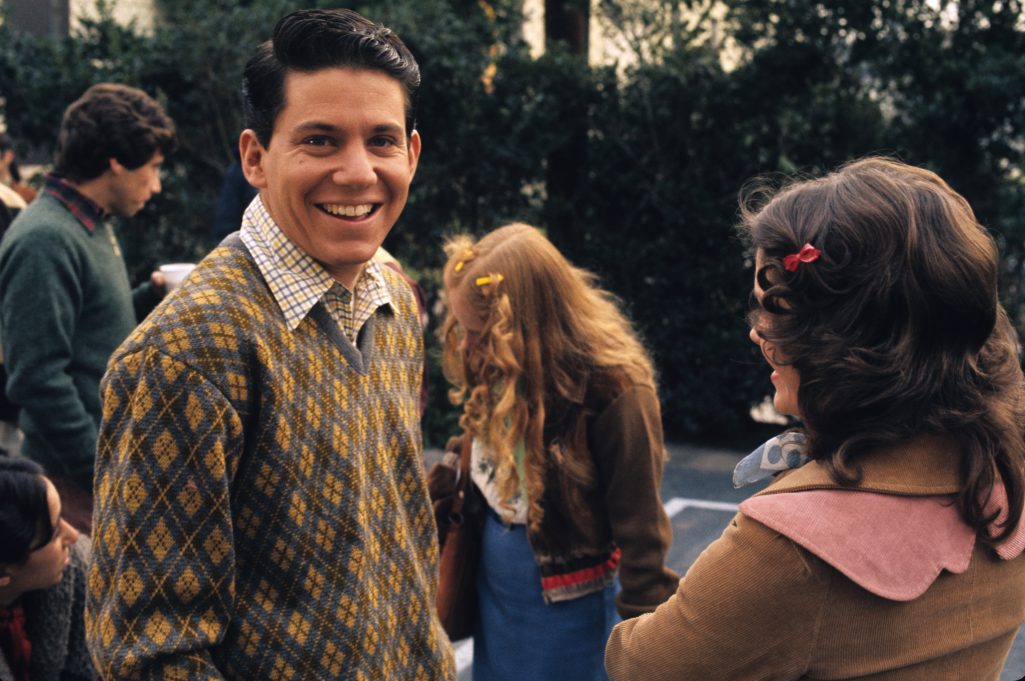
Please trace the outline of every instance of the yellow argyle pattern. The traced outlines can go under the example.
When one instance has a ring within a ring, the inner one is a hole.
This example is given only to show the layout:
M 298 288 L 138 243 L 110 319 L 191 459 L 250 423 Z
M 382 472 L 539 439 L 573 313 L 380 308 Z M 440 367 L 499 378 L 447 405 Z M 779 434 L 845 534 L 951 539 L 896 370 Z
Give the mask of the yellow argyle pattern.
M 240 245 L 220 247 L 199 265 L 188 285 L 168 297 L 114 354 L 102 383 L 103 415 L 97 456 L 93 550 L 86 618 L 87 643 L 103 679 L 303 679 L 404 680 L 456 679 L 452 649 L 434 614 L 436 535 L 421 464 L 418 401 L 423 349 L 415 302 L 406 284 L 386 267 L 381 271 L 394 305 L 381 307 L 361 333 L 357 361 L 309 315 L 291 332 L 253 261 Z

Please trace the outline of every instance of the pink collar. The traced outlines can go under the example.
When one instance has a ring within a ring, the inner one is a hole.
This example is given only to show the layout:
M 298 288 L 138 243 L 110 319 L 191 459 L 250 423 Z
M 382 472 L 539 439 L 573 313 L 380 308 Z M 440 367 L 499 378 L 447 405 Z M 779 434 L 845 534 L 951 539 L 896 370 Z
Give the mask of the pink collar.
M 962 520 L 953 495 L 905 496 L 844 489 L 814 489 L 754 496 L 740 504 L 741 512 L 785 536 L 814 554 L 871 593 L 894 601 L 909 601 L 923 594 L 944 569 L 959 575 L 968 568 L 975 545 L 975 534 Z M 1025 550 L 1025 524 L 1024 520 L 1012 536 L 998 547 L 997 552 L 1004 561 L 1015 558 Z M 1000 521 L 1006 514 L 1006 495 L 1002 483 L 995 488 L 986 510 L 1001 509 Z

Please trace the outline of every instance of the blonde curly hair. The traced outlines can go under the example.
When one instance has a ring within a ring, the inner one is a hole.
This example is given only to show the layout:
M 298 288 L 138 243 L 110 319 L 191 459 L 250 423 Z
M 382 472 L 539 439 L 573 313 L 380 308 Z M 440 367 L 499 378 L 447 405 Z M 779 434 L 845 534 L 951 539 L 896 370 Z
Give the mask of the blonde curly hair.
M 655 386 L 654 370 L 648 354 L 614 296 L 598 286 L 594 274 L 573 266 L 538 229 L 519 222 L 498 228 L 476 242 L 468 235 L 453 236 L 445 246 L 444 282 L 449 312 L 440 332 L 445 376 L 453 386 L 449 396 L 454 404 L 463 404 L 460 426 L 489 447 L 495 468 L 497 487 L 503 499 L 513 499 L 521 484 L 513 452 L 522 438 L 525 452 L 523 466 L 531 527 L 537 526 L 544 514 L 539 502 L 544 490 L 546 457 L 553 457 L 567 477 L 586 489 L 595 484 L 589 467 L 577 457 L 587 453 L 584 399 L 598 384 L 610 399 L 632 385 Z M 452 310 L 455 299 L 462 300 L 461 308 L 473 311 L 483 323 L 472 347 Z M 576 486 L 568 486 L 568 499 L 571 509 L 583 500 Z M 564 446 L 546 446 L 546 437 L 559 439 Z

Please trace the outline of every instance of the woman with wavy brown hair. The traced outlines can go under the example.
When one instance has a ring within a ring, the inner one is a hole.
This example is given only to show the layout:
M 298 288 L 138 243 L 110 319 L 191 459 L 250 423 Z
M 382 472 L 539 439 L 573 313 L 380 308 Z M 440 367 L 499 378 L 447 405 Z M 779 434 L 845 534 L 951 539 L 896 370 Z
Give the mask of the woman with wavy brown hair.
M 478 241 L 462 235 L 446 245 L 445 288 L 450 311 L 442 331 L 445 373 L 454 386 L 453 401 L 464 406 L 460 424 L 472 437 L 472 479 L 488 504 L 477 583 L 478 609 L 474 635 L 474 680 L 522 679 L 570 681 L 604 679 L 603 648 L 612 627 L 619 619 L 651 611 L 674 592 L 679 578 L 663 564 L 671 538 L 670 524 L 658 496 L 665 454 L 654 372 L 646 351 L 612 296 L 598 287 L 593 275 L 570 264 L 536 228 L 516 223 L 495 230 Z
M 799 419 L 801 426 L 760 448 L 737 467 L 739 483 L 778 474 L 768 487 L 743 503 L 732 524 L 689 570 L 676 594 L 653 614 L 616 627 L 606 652 L 611 679 L 831 679 L 996 681 L 1025 612 L 1025 530 L 1021 522 L 1025 481 L 1025 392 L 1015 336 L 997 296 L 999 258 L 995 243 L 976 220 L 967 202 L 934 173 L 887 159 L 871 158 L 849 164 L 822 179 L 798 182 L 773 195 L 753 191 L 742 204 L 742 226 L 756 257 L 750 336 L 771 366 L 775 408 Z

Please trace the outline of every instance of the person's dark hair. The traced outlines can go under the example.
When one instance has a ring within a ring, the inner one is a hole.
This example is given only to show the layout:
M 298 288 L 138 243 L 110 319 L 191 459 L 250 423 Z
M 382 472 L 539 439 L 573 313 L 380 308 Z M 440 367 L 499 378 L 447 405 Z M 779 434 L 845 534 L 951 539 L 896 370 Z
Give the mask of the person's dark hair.
M 119 84 L 101 83 L 92 86 L 77 100 L 70 105 L 64 113 L 55 155 L 55 173 L 74 181 L 86 181 L 102 175 L 109 167 L 109 159 L 113 158 L 129 169 L 136 169 L 149 162 L 158 150 L 166 156 L 175 150 L 177 142 L 175 126 L 159 104 L 142 90 Z
M 0 156 L 10 150 L 14 150 L 14 140 L 8 133 L 0 133 Z M 14 182 L 20 183 L 22 179 L 16 158 L 11 163 L 9 167 L 9 171 Z
M 741 229 L 763 257 L 755 277 L 764 292 L 760 309 L 751 313 L 752 327 L 779 351 L 774 361 L 792 365 L 799 373 L 798 407 L 812 458 L 822 461 L 840 483 L 855 483 L 859 476 L 858 457 L 870 448 L 902 442 L 920 434 L 948 434 L 958 438 L 962 451 L 959 509 L 984 543 L 992 540 L 985 529 L 996 517 L 983 511 L 997 476 L 1004 481 L 1010 514 L 993 542 L 1007 538 L 1020 521 L 1025 483 L 1025 389 L 1018 359 L 1016 335 L 997 297 L 999 256 L 994 240 L 976 220 L 968 202 L 932 172 L 883 158 L 869 158 L 849 164 L 821 179 L 798 182 L 777 193 L 754 191 L 743 197 Z M 783 261 L 807 243 L 822 251 L 819 258 L 789 271 Z
M 375 23 L 349 9 L 311 10 L 296 11 L 281 18 L 275 26 L 271 40 L 260 45 L 245 67 L 242 86 L 245 126 L 253 130 L 263 147 L 269 146 L 275 120 L 285 105 L 284 81 L 287 71 L 311 73 L 325 68 L 342 67 L 380 71 L 396 79 L 404 89 L 406 101 L 405 123 L 407 137 L 414 130 L 417 93 L 420 85 L 419 66 L 409 49 L 390 29 Z
M 0 456 L 0 534 L 4 539 L 0 544 L 0 565 L 20 565 L 27 560 L 39 537 L 50 537 L 54 531 L 47 498 L 47 492 L 43 477 L 43 469 L 33 461 L 18 457 Z

